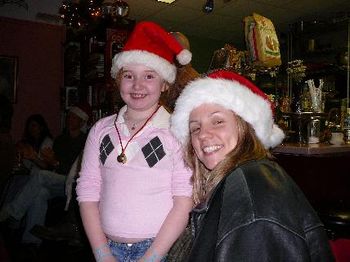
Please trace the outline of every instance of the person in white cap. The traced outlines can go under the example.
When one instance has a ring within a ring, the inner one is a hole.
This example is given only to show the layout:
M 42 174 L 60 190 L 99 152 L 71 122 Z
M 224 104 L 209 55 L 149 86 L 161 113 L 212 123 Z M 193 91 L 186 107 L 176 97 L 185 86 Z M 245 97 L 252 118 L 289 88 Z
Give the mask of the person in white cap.
M 45 147 L 41 151 L 41 157 L 48 167 L 48 170 L 38 169 L 32 169 L 29 180 L 25 185 L 22 191 L 10 202 L 3 206 L 0 213 L 0 222 L 10 220 L 15 220 L 19 221 L 26 215 L 25 228 L 22 238 L 22 243 L 27 246 L 31 246 L 40 247 L 42 240 L 31 233 L 30 231 L 35 225 L 39 225 L 43 226 L 45 224 L 46 212 L 48 208 L 48 200 L 58 197 L 65 198 L 65 192 L 64 188 L 66 178 L 71 167 L 77 157 L 83 149 L 87 135 L 81 129 L 87 123 L 89 116 L 89 110 L 81 105 L 72 107 L 68 112 L 66 118 L 66 126 L 64 132 L 54 139 L 52 148 Z
M 192 212 L 191 220 L 195 238 L 188 260 L 192 262 L 219 261 L 333 261 L 332 255 L 324 228 L 317 215 L 298 187 L 279 165 L 273 161 L 269 149 L 279 145 L 284 137 L 282 130 L 274 123 L 273 105 L 265 94 L 251 82 L 239 74 L 223 70 L 218 70 L 189 83 L 177 99 L 175 109 L 171 121 L 171 130 L 184 146 L 187 163 L 193 168 L 194 198 L 196 206 Z
M 175 38 L 156 23 L 144 21 L 137 24 L 121 52 L 113 58 L 111 74 L 116 80 L 122 98 L 126 104 L 118 113 L 99 120 L 90 130 L 86 144 L 76 189 L 84 228 L 97 261 L 165 261 L 167 252 L 186 227 L 192 207 L 192 197 L 191 170 L 184 164 L 181 146 L 170 132 L 170 115 L 159 102 L 161 93 L 171 87 L 175 80 L 177 69 L 176 62 L 183 65 L 188 64 L 191 60 L 191 53 L 180 45 Z

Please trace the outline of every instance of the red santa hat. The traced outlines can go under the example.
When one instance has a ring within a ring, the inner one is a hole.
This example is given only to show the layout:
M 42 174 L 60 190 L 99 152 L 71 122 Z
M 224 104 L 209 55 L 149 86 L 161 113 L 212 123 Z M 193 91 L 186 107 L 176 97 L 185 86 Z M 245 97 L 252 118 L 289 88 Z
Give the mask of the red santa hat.
M 165 31 L 162 27 L 155 23 L 144 21 L 138 23 L 135 27 L 124 47 L 121 52 L 115 55 L 112 62 L 111 74 L 114 79 L 119 71 L 125 65 L 132 63 L 142 64 L 153 69 L 169 83 L 174 83 L 176 76 L 176 70 L 175 59 L 182 65 L 186 65 L 191 61 L 192 55 L 190 51 L 183 48 L 173 35 Z
M 205 103 L 212 103 L 220 105 L 231 110 L 251 125 L 254 129 L 257 136 L 266 148 L 271 148 L 281 143 L 284 137 L 284 133 L 274 122 L 273 113 L 274 107 L 264 92 L 247 79 L 240 75 L 229 71 L 220 70 L 209 74 L 205 78 L 201 78 L 193 81 L 188 84 L 180 95 L 176 102 L 175 109 L 171 119 L 171 130 L 175 137 L 184 145 L 188 142 L 189 136 L 189 116 L 192 110 Z

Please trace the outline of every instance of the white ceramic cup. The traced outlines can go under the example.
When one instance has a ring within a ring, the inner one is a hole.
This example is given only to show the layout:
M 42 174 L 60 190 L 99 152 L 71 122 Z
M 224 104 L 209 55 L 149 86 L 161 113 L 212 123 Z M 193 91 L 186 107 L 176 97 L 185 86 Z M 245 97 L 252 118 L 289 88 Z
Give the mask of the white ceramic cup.
M 335 145 L 339 145 L 343 144 L 344 140 L 343 142 L 343 138 L 344 134 L 341 132 L 332 132 L 332 136 L 330 142 L 331 144 Z

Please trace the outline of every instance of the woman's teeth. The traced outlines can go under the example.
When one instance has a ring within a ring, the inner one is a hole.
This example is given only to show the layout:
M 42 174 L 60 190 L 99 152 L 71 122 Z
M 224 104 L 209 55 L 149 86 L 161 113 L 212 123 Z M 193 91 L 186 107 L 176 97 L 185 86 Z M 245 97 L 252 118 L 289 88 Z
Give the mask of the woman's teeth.
M 210 153 L 218 150 L 223 147 L 220 145 L 214 145 L 212 146 L 207 146 L 203 148 L 203 151 L 206 153 Z

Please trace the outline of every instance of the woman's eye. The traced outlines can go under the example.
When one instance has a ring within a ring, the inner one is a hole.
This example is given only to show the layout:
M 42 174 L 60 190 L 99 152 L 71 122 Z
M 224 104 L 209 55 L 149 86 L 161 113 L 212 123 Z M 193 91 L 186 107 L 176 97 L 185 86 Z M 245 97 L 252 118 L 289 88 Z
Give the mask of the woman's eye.
M 194 134 L 199 132 L 200 128 L 198 127 L 192 127 L 194 128 L 190 128 L 190 134 Z
M 217 125 L 224 123 L 224 121 L 222 120 L 216 120 L 214 123 Z

